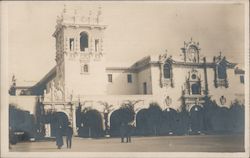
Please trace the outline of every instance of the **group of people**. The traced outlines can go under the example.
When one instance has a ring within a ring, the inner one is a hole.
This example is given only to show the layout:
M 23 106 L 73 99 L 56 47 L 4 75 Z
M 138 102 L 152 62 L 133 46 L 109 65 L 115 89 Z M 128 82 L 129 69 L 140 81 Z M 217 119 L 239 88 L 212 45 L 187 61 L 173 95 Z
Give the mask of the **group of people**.
M 131 137 L 133 126 L 132 124 L 128 124 L 122 123 L 120 127 L 121 142 L 122 143 L 124 143 L 124 138 L 126 138 L 126 143 L 131 143 Z
M 60 125 L 56 133 L 56 144 L 58 149 L 61 149 L 64 144 L 63 137 L 64 133 L 61 126 Z M 71 126 L 69 126 L 71 125 L 67 126 L 66 131 L 66 140 L 67 148 L 71 148 L 72 144 L 72 140 L 73 130 Z
M 120 133 L 121 139 L 121 143 L 123 143 L 125 142 L 124 139 L 126 138 L 126 143 L 131 143 L 131 137 L 133 125 L 122 123 L 120 127 Z M 59 125 L 58 130 L 56 130 L 56 144 L 58 149 L 61 149 L 64 144 L 63 138 L 64 134 L 64 132 L 61 125 L 60 127 Z M 72 144 L 73 129 L 72 128 L 69 124 L 66 129 L 66 140 L 67 148 L 71 148 Z

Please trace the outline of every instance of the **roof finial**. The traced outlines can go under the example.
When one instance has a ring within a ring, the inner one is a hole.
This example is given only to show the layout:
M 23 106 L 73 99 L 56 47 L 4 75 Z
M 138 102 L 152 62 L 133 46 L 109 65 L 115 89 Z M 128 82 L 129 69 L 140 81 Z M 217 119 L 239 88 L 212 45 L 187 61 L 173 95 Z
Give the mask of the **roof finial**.
M 99 17 L 102 13 L 102 7 L 100 6 L 98 8 L 98 12 L 97 14 Z
M 101 8 L 102 10 L 101 6 L 98 7 L 97 18 L 97 23 L 98 25 L 100 21 L 100 17 L 102 13 Z
M 63 14 L 64 13 L 68 12 L 67 11 L 66 4 L 64 4 Z
M 89 12 L 88 23 L 89 21 L 89 25 L 90 24 L 92 13 L 91 9 Z

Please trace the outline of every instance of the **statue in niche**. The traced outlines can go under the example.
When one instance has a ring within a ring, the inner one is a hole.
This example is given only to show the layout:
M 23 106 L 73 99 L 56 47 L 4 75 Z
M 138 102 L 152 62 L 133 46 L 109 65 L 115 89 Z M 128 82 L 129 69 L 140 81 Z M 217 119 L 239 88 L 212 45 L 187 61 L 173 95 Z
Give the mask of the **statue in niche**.
M 63 98 L 63 94 L 61 90 L 57 88 L 54 90 L 54 94 L 55 100 L 62 100 Z

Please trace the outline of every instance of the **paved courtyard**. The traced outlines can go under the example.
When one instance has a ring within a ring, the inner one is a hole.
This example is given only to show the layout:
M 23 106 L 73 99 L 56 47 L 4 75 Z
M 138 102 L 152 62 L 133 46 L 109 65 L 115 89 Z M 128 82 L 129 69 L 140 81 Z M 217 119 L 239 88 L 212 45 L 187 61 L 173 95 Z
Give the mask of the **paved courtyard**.
M 65 142 L 62 149 L 57 149 L 54 141 L 27 142 L 24 142 L 13 145 L 11 151 L 21 151 L 25 152 L 29 151 L 36 152 L 60 152 L 121 152 L 244 152 L 244 137 L 241 135 L 199 135 L 197 136 L 172 136 L 150 137 L 132 137 L 132 143 L 121 143 L 119 138 L 111 138 L 93 139 L 74 137 L 72 149 L 67 149 Z

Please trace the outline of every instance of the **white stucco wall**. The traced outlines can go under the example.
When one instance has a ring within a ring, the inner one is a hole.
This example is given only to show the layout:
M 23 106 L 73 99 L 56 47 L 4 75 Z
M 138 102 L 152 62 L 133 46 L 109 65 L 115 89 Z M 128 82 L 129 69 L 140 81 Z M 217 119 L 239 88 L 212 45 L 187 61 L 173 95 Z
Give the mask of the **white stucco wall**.
M 88 62 L 85 63 L 88 64 L 89 72 L 85 73 L 81 73 L 81 66 L 82 64 L 77 59 L 75 60 L 71 60 L 73 61 L 67 60 L 65 62 L 65 87 L 67 92 L 74 95 L 74 96 L 81 95 L 102 95 L 106 94 L 106 80 L 105 65 L 103 61 L 95 61 L 92 59 Z
M 168 86 L 163 86 L 161 89 L 160 84 L 160 70 L 159 66 L 154 66 L 151 68 L 152 72 L 152 76 L 153 94 L 154 96 L 158 96 L 160 98 L 159 103 L 160 104 L 165 108 L 167 107 L 164 100 L 168 95 L 171 98 L 172 102 L 169 106 L 174 109 L 179 110 L 182 103 L 181 100 L 182 90 L 182 86 L 183 88 L 185 81 L 186 83 L 186 78 L 188 78 L 188 74 L 192 69 L 193 68 L 177 67 L 173 67 L 173 79 L 174 87 Z M 197 70 L 198 72 L 198 76 L 200 76 L 201 80 L 201 90 L 204 90 L 205 86 L 204 75 L 204 70 L 202 69 L 198 69 L 198 68 L 194 70 Z
M 68 27 L 63 31 L 64 39 L 64 49 L 67 53 L 64 56 L 64 60 L 63 64 L 65 69 L 64 71 L 65 83 L 64 82 L 66 97 L 68 99 L 70 94 L 75 96 L 82 95 L 102 95 L 106 94 L 106 87 L 105 58 L 103 52 L 102 44 L 103 36 L 103 30 L 98 28 L 91 28 L 93 29 L 87 28 L 77 27 L 71 28 L 73 27 Z M 85 31 L 88 35 L 88 48 L 84 52 L 80 51 L 80 33 Z M 69 39 L 74 37 L 74 50 L 70 51 L 69 46 Z M 81 73 L 81 67 L 88 64 L 88 73 Z M 98 47 L 99 52 L 95 52 L 95 39 L 99 39 L 99 49 Z
M 235 69 L 227 69 L 227 75 L 229 86 L 228 88 L 222 87 L 218 87 L 217 89 L 214 85 L 214 70 L 212 69 L 208 69 L 208 79 L 209 95 L 211 95 L 211 99 L 216 101 L 216 103 L 220 106 L 230 107 L 231 103 L 235 101 L 235 99 L 240 99 L 243 104 L 244 96 L 242 96 L 244 93 L 244 84 L 241 84 L 239 75 L 235 75 L 234 70 Z M 221 105 L 220 101 L 220 97 L 223 95 L 225 98 L 226 96 L 226 101 L 225 105 Z M 242 97 L 239 97 L 240 96 Z
M 109 95 L 129 95 L 138 94 L 138 77 L 137 73 L 134 73 L 128 72 L 125 70 L 107 70 L 106 73 L 106 75 L 104 79 L 106 81 L 107 93 Z M 132 83 L 128 83 L 127 76 L 129 74 L 133 75 L 132 76 Z M 108 74 L 111 74 L 112 76 L 112 82 L 108 82 Z
M 150 66 L 149 66 L 147 67 L 146 67 L 138 72 L 138 89 L 139 87 L 138 92 L 140 94 L 144 94 L 143 83 L 146 82 L 147 86 L 147 94 L 152 94 L 152 75 Z

